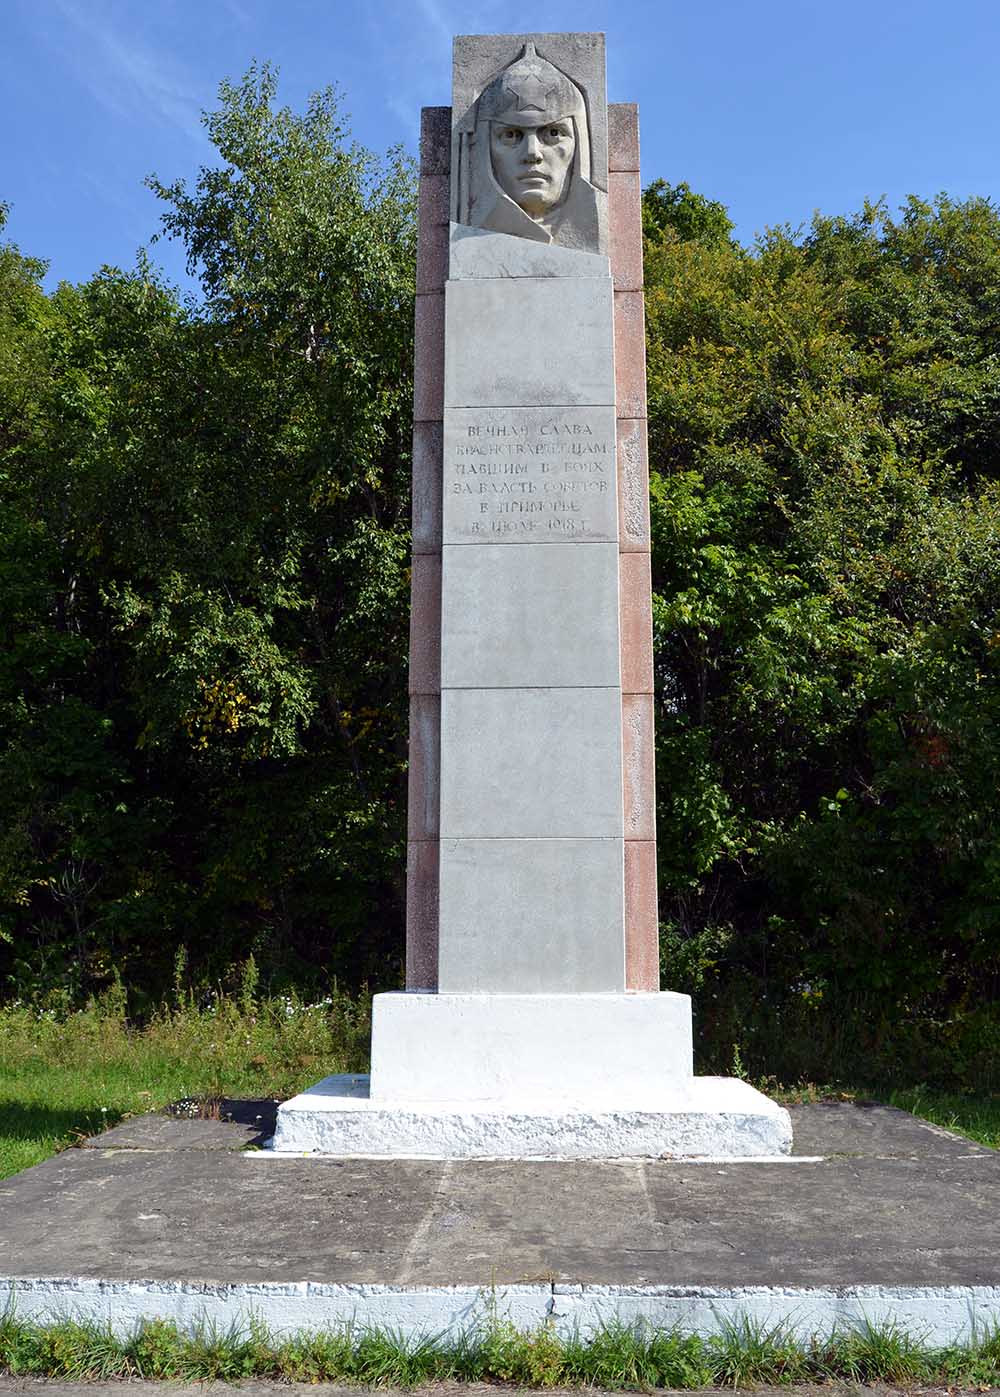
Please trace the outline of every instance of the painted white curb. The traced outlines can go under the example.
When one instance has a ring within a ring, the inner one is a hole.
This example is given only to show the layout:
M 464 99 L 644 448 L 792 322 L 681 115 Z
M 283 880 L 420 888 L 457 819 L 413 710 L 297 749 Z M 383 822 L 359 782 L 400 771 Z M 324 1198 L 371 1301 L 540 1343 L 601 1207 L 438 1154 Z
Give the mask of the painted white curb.
M 0 1311 L 11 1305 L 18 1318 L 40 1322 L 69 1318 L 108 1324 L 119 1336 L 130 1332 L 138 1321 L 158 1316 L 186 1330 L 202 1322 L 227 1327 L 255 1318 L 275 1334 L 351 1326 L 359 1332 L 381 1328 L 406 1337 L 427 1336 L 456 1339 L 495 1316 L 528 1331 L 547 1323 L 563 1336 L 588 1333 L 610 1321 L 712 1335 L 746 1318 L 767 1325 L 782 1324 L 803 1340 L 864 1323 L 894 1323 L 915 1340 L 932 1346 L 972 1340 L 1000 1322 L 1000 1286 L 703 1287 L 685 1286 L 510 1285 L 496 1288 L 326 1284 L 317 1282 L 216 1284 L 208 1282 L 120 1281 L 85 1278 L 27 1277 L 0 1279 Z

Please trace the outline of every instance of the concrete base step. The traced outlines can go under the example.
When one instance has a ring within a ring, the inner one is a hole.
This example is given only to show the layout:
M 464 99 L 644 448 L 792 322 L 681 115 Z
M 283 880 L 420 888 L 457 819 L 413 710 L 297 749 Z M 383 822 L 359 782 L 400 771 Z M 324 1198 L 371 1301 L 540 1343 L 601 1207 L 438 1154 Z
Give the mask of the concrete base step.
M 637 1099 L 617 1108 L 608 1101 L 564 1102 L 445 1101 L 422 1102 L 370 1096 L 368 1076 L 334 1075 L 279 1106 L 272 1150 L 285 1154 L 311 1153 L 339 1157 L 458 1159 L 546 1159 L 697 1158 L 738 1159 L 788 1156 L 793 1136 L 788 1112 L 743 1081 L 723 1078 L 691 1078 L 671 1089 L 650 1090 L 646 1102 Z

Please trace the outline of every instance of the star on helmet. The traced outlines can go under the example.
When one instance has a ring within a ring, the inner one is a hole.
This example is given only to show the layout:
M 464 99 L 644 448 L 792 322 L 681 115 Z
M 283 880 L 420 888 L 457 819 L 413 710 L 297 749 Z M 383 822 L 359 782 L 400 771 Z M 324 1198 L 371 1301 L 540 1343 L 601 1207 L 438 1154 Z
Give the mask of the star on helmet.
M 506 77 L 503 85 L 506 92 L 515 104 L 516 111 L 533 111 L 542 112 L 546 110 L 551 100 L 557 95 L 558 85 L 551 82 L 548 74 L 544 73 L 541 63 L 531 66 L 523 61 L 517 65 L 520 71 L 513 77 L 515 70 L 511 70 Z
M 534 125 L 582 114 L 583 106 L 581 95 L 571 80 L 550 62 L 538 55 L 532 42 L 527 42 L 521 56 L 489 84 L 480 97 L 479 116 L 498 122 L 508 121 L 515 125 Z

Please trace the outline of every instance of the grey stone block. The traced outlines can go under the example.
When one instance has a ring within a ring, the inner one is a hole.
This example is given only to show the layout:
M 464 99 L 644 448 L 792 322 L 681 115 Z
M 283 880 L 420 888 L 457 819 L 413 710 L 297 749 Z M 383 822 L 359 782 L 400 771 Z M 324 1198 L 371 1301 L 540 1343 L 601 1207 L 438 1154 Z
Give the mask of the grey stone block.
M 678 1103 L 694 1086 L 690 997 L 678 993 L 632 994 L 451 993 L 443 991 L 429 996 L 392 992 L 375 995 L 372 1003 L 373 1047 L 369 1091 L 371 1101 L 384 1106 L 438 1102 L 481 1108 L 486 1100 L 514 1113 L 546 1104 L 553 1116 L 571 1102 L 600 1110 L 658 1110 Z M 322 1105 L 327 1092 L 320 1083 L 305 1094 L 313 1107 Z M 341 1078 L 335 1094 L 347 1094 L 355 1078 Z M 554 1074 L 551 1064 L 558 1059 L 561 1070 Z M 564 1051 L 573 1042 L 573 1055 Z
M 445 406 L 587 406 L 615 404 L 612 331 L 613 293 L 610 280 L 548 278 L 516 278 L 449 281 L 445 293 Z
M 886 1107 L 815 1104 L 791 1107 L 798 1155 L 827 1156 L 822 1162 L 683 1164 L 675 1160 L 559 1162 L 269 1159 L 222 1149 L 72 1149 L 2 1182 L 0 1238 L 4 1277 L 20 1281 L 12 1302 L 26 1319 L 35 1277 L 58 1278 L 43 1302 L 57 1313 L 119 1318 L 122 1306 L 148 1286 L 146 1314 L 175 1313 L 189 1323 L 235 1286 L 234 1306 L 260 1314 L 274 1328 L 326 1328 L 352 1321 L 356 1330 L 394 1321 L 375 1305 L 379 1294 L 400 1297 L 399 1331 L 437 1332 L 444 1321 L 414 1307 L 435 1286 L 445 1300 L 459 1291 L 463 1308 L 478 1291 L 489 1298 L 541 1276 L 538 1319 L 590 1292 L 609 1302 L 605 1317 L 635 1321 L 637 1298 L 646 1295 L 649 1324 L 685 1323 L 719 1313 L 726 1295 L 734 1324 L 750 1311 L 773 1325 L 776 1309 L 806 1327 L 820 1299 L 831 1328 L 871 1313 L 877 1293 L 857 1287 L 898 1287 L 899 1306 L 924 1299 L 924 1316 L 952 1316 L 955 1328 L 941 1343 L 965 1336 L 1000 1293 L 996 1221 L 1000 1208 L 1000 1154 Z M 345 1311 L 291 1309 L 296 1297 L 321 1294 L 340 1286 Z M 596 1323 L 596 1315 L 576 1309 L 566 1323 Z M 469 1329 L 467 1309 L 456 1320 L 456 1334 Z M 212 1121 L 190 1123 L 213 1135 Z M 122 1328 L 131 1333 L 137 1309 Z M 150 1389 L 129 1387 L 123 1397 Z
M 439 983 L 440 990 L 515 993 L 530 985 L 535 992 L 611 991 L 624 989 L 622 846 L 621 840 L 499 839 L 460 839 L 441 842 L 441 928 Z
M 442 838 L 480 837 L 489 838 L 623 838 L 624 830 L 622 786 L 621 700 L 618 688 L 449 689 L 442 692 L 441 744 L 442 760 L 440 829 Z
M 617 544 L 572 542 L 541 546 L 537 544 L 454 546 L 444 548 L 442 583 L 442 685 L 447 687 L 614 686 L 620 683 L 618 580 L 619 558 Z

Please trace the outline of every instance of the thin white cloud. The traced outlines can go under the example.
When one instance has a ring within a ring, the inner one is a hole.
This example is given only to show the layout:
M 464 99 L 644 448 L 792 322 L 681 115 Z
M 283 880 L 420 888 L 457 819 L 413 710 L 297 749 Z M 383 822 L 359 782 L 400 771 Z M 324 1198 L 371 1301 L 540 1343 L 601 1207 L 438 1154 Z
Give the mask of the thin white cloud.
M 420 104 L 415 99 L 411 101 L 395 95 L 390 94 L 386 99 L 386 104 L 388 108 L 398 120 L 414 145 L 416 141 L 416 134 L 419 130 L 420 120 Z
M 392 22 L 376 6 L 367 8 L 366 15 L 370 31 L 384 49 L 388 42 L 405 50 L 406 62 L 398 66 L 393 88 L 386 93 L 385 104 L 403 128 L 407 140 L 415 144 L 420 108 L 425 105 L 447 104 L 450 100 L 451 46 L 455 34 L 493 32 L 499 8 L 495 0 L 402 0 L 398 0 Z M 439 85 L 430 74 L 444 79 L 444 86 Z
M 114 179 L 105 177 L 97 169 L 82 167 L 79 173 L 83 182 L 91 188 L 105 205 L 116 208 L 119 213 L 119 230 L 127 233 L 129 238 L 138 242 L 149 236 L 148 220 L 140 217 L 134 201 L 123 189 L 120 182 Z
M 173 56 L 152 46 L 109 14 L 107 7 L 91 0 L 86 5 L 77 0 L 54 0 L 54 6 L 73 29 L 73 34 L 62 53 L 92 98 L 115 116 L 131 120 L 151 114 L 200 145 L 205 139 L 200 125 L 201 94 Z M 137 12 L 131 11 L 132 23 Z
M 417 8 L 434 32 L 434 42 L 450 45 L 454 31 L 451 27 L 451 22 L 448 11 L 448 7 L 437 0 L 417 0 Z
M 503 11 L 496 0 L 481 0 L 477 3 L 471 3 L 467 0 L 416 0 L 417 7 L 430 27 L 434 30 L 435 46 L 443 40 L 450 54 L 451 39 L 457 34 L 508 32 L 509 11 Z
M 252 22 L 252 17 L 240 2 L 240 0 L 223 0 L 224 7 L 236 22 L 243 28 L 249 28 Z

